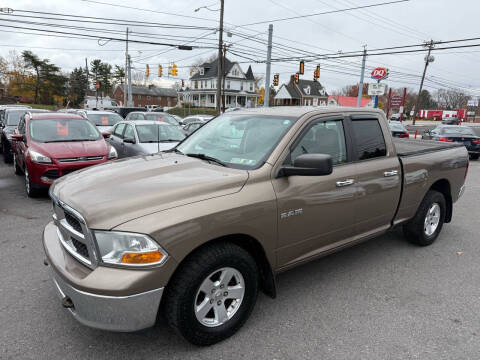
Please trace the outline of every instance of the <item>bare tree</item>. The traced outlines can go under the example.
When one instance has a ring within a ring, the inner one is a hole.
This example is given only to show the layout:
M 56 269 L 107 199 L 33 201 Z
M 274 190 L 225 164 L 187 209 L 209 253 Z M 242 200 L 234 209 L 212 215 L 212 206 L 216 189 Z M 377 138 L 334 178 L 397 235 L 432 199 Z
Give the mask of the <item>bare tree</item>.
M 132 84 L 137 85 L 144 85 L 145 77 L 145 73 L 142 71 L 132 70 Z
M 439 104 L 447 109 L 457 109 L 461 108 L 466 107 L 467 103 L 470 98 L 471 97 L 462 91 L 450 89 L 451 90 L 440 89 L 436 92 L 435 97 Z
M 199 72 L 199 68 L 201 64 L 213 62 L 215 59 L 216 61 L 217 55 L 215 54 L 213 54 L 206 58 L 199 58 L 193 62 L 189 69 L 190 72 L 190 76 L 193 76 L 194 74 Z

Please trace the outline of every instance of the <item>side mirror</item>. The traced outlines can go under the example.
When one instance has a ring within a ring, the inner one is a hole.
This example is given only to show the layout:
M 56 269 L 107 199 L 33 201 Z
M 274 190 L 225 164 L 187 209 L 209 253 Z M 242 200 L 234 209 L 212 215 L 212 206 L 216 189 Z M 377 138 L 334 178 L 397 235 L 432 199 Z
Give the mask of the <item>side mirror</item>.
M 302 154 L 297 157 L 294 161 L 294 166 L 285 166 L 281 167 L 276 177 L 301 176 L 320 176 L 327 175 L 331 174 L 333 170 L 333 166 L 332 157 L 326 154 Z
M 13 134 L 12 136 L 12 140 L 15 141 L 23 141 L 25 140 L 25 136 L 21 134 Z
M 108 132 L 102 132 L 103 139 L 104 137 L 105 139 L 110 137 L 112 135 Z
M 136 144 L 135 139 L 131 138 L 126 138 L 122 141 L 125 143 L 135 144 L 135 142 Z

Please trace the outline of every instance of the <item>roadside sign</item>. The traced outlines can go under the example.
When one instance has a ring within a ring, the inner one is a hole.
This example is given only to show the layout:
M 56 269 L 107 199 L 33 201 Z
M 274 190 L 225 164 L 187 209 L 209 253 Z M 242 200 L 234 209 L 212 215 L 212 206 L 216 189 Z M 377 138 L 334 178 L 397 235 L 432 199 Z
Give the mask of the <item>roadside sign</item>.
M 395 108 L 400 107 L 402 103 L 402 96 L 395 95 L 391 97 L 391 106 Z
M 379 81 L 388 77 L 389 72 L 388 68 L 382 67 L 377 67 L 372 71 L 371 76 L 372 79 L 375 79 Z
M 386 90 L 386 84 L 384 83 L 369 83 L 368 86 L 368 95 L 373 96 L 384 95 Z

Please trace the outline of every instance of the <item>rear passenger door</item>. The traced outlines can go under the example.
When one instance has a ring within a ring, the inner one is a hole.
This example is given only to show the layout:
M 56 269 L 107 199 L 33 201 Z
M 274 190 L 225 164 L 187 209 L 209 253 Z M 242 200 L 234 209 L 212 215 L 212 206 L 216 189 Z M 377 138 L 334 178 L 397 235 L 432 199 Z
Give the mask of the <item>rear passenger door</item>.
M 125 142 L 126 139 L 133 140 L 136 144 L 135 132 L 133 126 L 129 124 L 127 124 L 124 131 L 122 145 L 123 157 L 128 157 L 136 155 L 135 151 L 135 147 L 136 145 L 129 142 Z
M 356 185 L 358 196 L 354 206 L 357 219 L 355 232 L 359 238 L 388 229 L 396 211 L 399 202 L 401 190 L 401 167 L 396 153 L 388 151 L 393 145 L 387 124 L 375 115 L 362 115 L 350 115 L 350 122 L 354 161 L 356 165 Z

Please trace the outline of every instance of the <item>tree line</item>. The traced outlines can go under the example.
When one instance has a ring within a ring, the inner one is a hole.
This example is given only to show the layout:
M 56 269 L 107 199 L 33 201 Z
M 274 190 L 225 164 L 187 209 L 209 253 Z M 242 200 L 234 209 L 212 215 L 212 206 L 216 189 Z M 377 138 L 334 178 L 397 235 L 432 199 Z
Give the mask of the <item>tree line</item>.
M 95 93 L 95 84 L 99 84 L 98 92 L 99 96 L 111 95 L 115 84 L 124 82 L 125 74 L 123 67 L 103 62 L 99 59 L 92 60 L 88 66 L 75 68 L 69 73 L 64 72 L 56 65 L 51 63 L 49 59 L 42 59 L 31 51 L 26 50 L 19 54 L 12 50 L 7 57 L 0 57 L 0 97 L 14 97 L 22 102 L 39 104 L 63 106 L 68 103 L 71 107 L 77 107 L 81 105 L 87 95 Z

